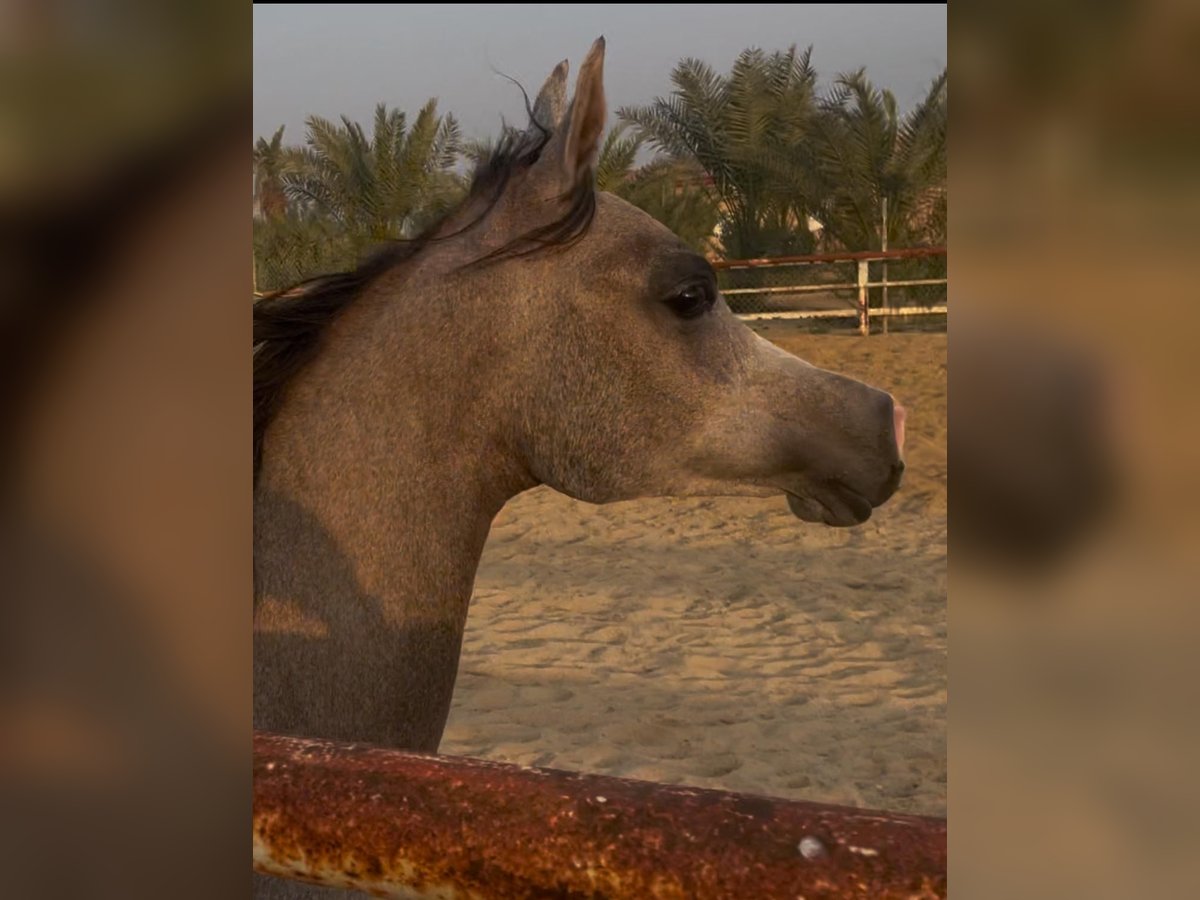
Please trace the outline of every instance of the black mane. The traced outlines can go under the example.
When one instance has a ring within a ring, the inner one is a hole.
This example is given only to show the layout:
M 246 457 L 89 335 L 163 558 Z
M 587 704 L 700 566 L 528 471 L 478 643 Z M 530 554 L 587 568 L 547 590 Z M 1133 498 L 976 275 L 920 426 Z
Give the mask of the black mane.
M 526 132 L 508 128 L 494 152 L 477 166 L 465 201 L 414 239 L 391 241 L 352 271 L 315 277 L 255 301 L 253 317 L 253 470 L 256 483 L 261 465 L 264 435 L 280 405 L 286 386 L 317 356 L 326 327 L 379 276 L 416 255 L 427 244 L 461 235 L 477 226 L 499 200 L 513 176 L 533 166 L 551 138 L 551 132 L 538 123 L 530 111 L 531 128 Z M 467 265 L 474 266 L 503 259 L 530 255 L 547 248 L 570 246 L 584 236 L 595 214 L 594 180 L 590 175 L 581 180 L 567 198 L 569 206 L 559 219 L 522 235 Z M 449 234 L 434 237 L 446 221 L 461 209 L 482 203 L 482 211 L 465 226 Z

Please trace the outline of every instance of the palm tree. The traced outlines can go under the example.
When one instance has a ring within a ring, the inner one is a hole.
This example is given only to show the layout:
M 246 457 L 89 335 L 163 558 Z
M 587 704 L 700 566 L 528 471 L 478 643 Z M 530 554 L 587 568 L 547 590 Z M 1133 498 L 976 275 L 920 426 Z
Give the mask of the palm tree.
M 751 48 L 740 54 L 729 75 L 719 75 L 708 65 L 691 57 L 680 62 L 671 75 L 676 90 L 667 98 L 657 98 L 649 106 L 621 108 L 617 115 L 637 128 L 637 135 L 671 159 L 694 162 L 709 176 L 720 213 L 722 238 L 727 256 L 746 257 L 808 252 L 813 249 L 813 236 L 806 226 L 808 213 L 818 207 L 819 189 L 809 154 L 819 109 L 815 99 L 816 73 L 811 64 L 811 47 L 799 55 L 794 46 L 786 52 L 767 53 Z
M 315 275 L 352 269 L 361 257 L 361 249 L 340 232 L 335 223 L 315 215 L 291 214 L 281 218 L 256 220 L 253 224 L 253 244 L 256 291 L 267 292 L 283 288 Z
M 718 243 L 715 235 L 720 216 L 717 205 L 707 184 L 707 175 L 694 162 L 659 158 L 634 171 L 617 193 L 626 200 L 646 212 L 665 225 L 695 250 L 703 254 L 713 253 Z
M 318 116 L 308 117 L 306 147 L 291 150 L 283 176 L 284 191 L 295 203 L 335 222 L 350 239 L 359 245 L 415 235 L 460 198 L 463 186 L 453 169 L 461 150 L 461 133 L 452 114 L 438 115 L 436 98 L 429 100 L 409 125 L 405 112 L 377 105 L 372 136 L 368 138 L 361 125 L 342 115 L 340 126 Z
M 282 218 L 287 212 L 288 202 L 285 194 L 282 177 L 285 162 L 286 152 L 282 145 L 282 139 L 285 126 L 281 125 L 269 141 L 260 137 L 253 148 L 254 182 L 254 193 L 259 214 L 268 219 Z
M 597 189 L 615 194 L 643 210 L 665 225 L 692 247 L 702 252 L 708 250 L 718 221 L 717 210 L 704 183 L 704 173 L 691 162 L 661 158 L 638 168 L 636 158 L 644 142 L 640 135 L 627 136 L 627 125 L 622 123 L 608 133 L 598 156 L 596 181 Z
M 619 125 L 608 133 L 598 155 L 596 171 L 596 190 L 619 194 L 629 185 L 634 177 L 636 158 L 643 142 L 639 137 L 627 137 L 625 125 Z
M 285 287 L 315 273 L 347 268 L 354 264 L 356 256 L 349 243 L 333 222 L 321 216 L 318 210 L 289 202 L 285 185 L 286 176 L 293 165 L 295 150 L 282 145 L 284 126 L 280 126 L 269 140 L 261 137 L 253 147 L 255 214 L 253 225 L 253 243 L 256 290 L 269 291 Z
M 876 89 L 861 70 L 840 76 L 822 105 L 823 113 L 819 120 L 816 161 L 826 191 L 818 216 L 832 239 L 850 251 L 879 249 L 883 235 L 883 202 L 887 200 L 887 239 L 889 248 L 944 242 L 946 231 L 946 159 L 947 77 L 944 71 L 933 81 L 923 101 L 903 118 L 898 113 L 895 99 L 890 91 Z

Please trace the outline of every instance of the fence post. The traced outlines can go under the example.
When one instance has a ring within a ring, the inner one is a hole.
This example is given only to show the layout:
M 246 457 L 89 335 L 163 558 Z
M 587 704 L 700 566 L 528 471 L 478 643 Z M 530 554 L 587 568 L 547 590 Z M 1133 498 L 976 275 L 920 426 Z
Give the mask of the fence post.
M 860 334 L 864 336 L 869 335 L 869 331 L 868 280 L 868 273 L 869 259 L 860 259 L 857 265 L 858 308 L 859 326 Z
M 883 333 L 888 334 L 890 314 L 888 291 L 888 263 L 886 257 L 882 262 L 882 282 L 881 305 L 885 313 L 883 320 Z M 887 232 L 888 228 L 888 198 L 884 197 L 882 201 L 882 215 L 881 250 L 886 252 L 888 248 Z

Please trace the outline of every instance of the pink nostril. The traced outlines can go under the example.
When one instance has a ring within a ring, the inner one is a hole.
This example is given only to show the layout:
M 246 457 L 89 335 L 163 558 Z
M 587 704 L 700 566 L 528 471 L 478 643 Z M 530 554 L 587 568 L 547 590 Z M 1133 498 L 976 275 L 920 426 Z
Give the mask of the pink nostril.
M 902 453 L 905 439 L 905 431 L 906 409 L 898 403 L 894 403 L 893 409 L 894 423 L 894 431 L 898 452 Z

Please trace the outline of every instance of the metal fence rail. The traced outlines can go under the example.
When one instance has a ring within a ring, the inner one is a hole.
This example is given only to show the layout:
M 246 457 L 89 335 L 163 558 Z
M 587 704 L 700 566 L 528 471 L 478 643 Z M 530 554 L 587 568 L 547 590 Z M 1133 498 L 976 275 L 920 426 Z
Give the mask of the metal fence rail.
M 898 317 L 945 316 L 948 278 L 945 246 L 740 260 L 714 260 L 720 290 L 734 313 L 747 320 L 766 318 L 809 319 L 856 318 L 860 333 L 869 334 L 871 318 L 879 318 L 887 331 L 887 321 Z M 289 245 L 280 245 L 270 254 L 255 253 L 255 297 L 314 275 L 348 268 L 353 257 L 335 253 L 331 247 L 313 245 L 304 254 Z
M 259 872 L 393 897 L 432 896 L 447 898 L 582 896 L 629 900 L 645 898 L 813 897 L 934 898 L 946 896 L 946 822 L 942 820 L 691 788 L 257 733 L 254 738 L 254 866 Z
M 713 263 L 723 295 L 735 313 L 746 319 L 773 318 L 809 319 L 854 317 L 861 334 L 869 334 L 871 317 L 890 317 L 946 314 L 946 247 L 929 247 L 742 260 L 720 260 Z M 854 281 L 846 280 L 848 269 L 854 273 Z M 872 265 L 880 277 L 871 280 Z

